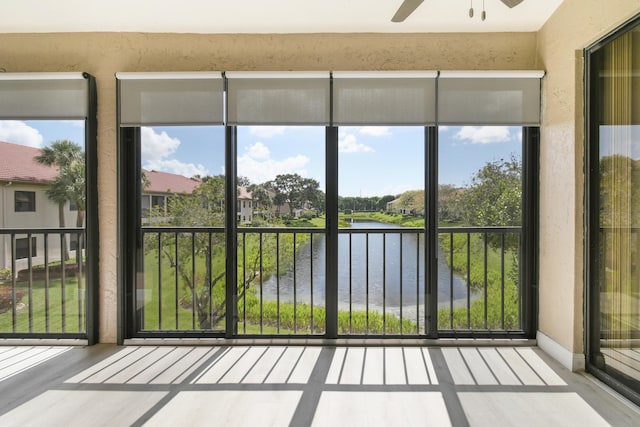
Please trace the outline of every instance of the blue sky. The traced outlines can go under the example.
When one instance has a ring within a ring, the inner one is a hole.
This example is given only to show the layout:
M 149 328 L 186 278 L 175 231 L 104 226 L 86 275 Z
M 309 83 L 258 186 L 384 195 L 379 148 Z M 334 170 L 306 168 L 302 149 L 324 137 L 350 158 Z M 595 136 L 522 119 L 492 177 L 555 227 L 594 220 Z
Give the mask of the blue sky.
M 423 188 L 424 174 L 424 129 L 420 127 L 341 127 L 339 135 L 339 193 L 344 196 L 378 196 L 401 193 L 406 190 Z M 325 187 L 324 145 L 325 127 L 247 126 L 238 128 L 238 173 L 257 183 L 267 181 L 282 173 L 295 173 L 318 180 L 323 191 Z M 155 127 L 142 129 L 142 167 L 185 175 L 215 175 L 224 173 L 224 127 Z M 517 127 L 440 127 L 439 142 L 439 180 L 441 184 L 465 185 L 471 180 L 472 174 L 489 161 L 509 158 L 513 152 L 520 158 L 521 146 L 521 128 Z M 38 147 L 42 147 L 57 139 L 68 139 L 81 143 L 84 139 L 83 122 L 59 121 L 0 121 L 0 140 Z
M 424 129 L 420 127 L 341 127 L 339 137 L 339 193 L 346 196 L 398 194 L 406 190 L 423 188 L 424 177 Z M 325 183 L 324 162 L 325 158 L 324 145 L 325 131 L 324 127 L 248 126 L 238 128 L 238 173 L 256 183 L 264 182 L 281 173 L 295 173 L 318 180 L 324 189 Z M 154 127 L 143 130 L 143 167 L 189 175 L 221 174 L 224 170 L 224 133 L 222 127 Z M 462 186 L 470 181 L 472 175 L 488 161 L 510 158 L 512 153 L 519 157 L 521 152 L 521 127 L 440 127 L 439 182 Z

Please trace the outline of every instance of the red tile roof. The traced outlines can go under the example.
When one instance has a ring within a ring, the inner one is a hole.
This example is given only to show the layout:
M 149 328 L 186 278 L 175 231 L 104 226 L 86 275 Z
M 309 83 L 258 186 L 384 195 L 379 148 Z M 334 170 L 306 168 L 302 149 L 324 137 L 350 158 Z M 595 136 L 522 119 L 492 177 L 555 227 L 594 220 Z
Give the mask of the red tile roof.
M 237 199 L 242 200 L 252 200 L 252 195 L 245 187 L 239 186 L 238 189 L 238 194 Z
M 40 164 L 35 161 L 34 157 L 40 154 L 40 149 L 12 143 L 0 141 L 0 181 L 4 181 L 34 183 L 47 183 L 53 180 L 58 174 L 57 168 Z
M 143 170 L 150 184 L 143 191 L 147 193 L 185 193 L 190 194 L 201 184 L 201 180 L 197 178 L 189 178 L 181 175 L 158 171 L 152 170 L 151 171 Z

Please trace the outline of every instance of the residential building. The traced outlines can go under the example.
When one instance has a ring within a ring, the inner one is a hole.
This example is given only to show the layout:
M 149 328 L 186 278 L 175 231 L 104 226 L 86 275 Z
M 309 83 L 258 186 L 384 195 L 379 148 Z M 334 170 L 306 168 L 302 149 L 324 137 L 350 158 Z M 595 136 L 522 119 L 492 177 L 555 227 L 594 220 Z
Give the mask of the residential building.
M 141 201 L 142 219 L 144 223 L 148 223 L 148 214 L 151 209 L 158 210 L 166 212 L 167 202 L 169 197 L 176 194 L 191 194 L 201 183 L 201 179 L 193 177 L 189 178 L 182 175 L 153 170 L 143 170 L 143 179 Z
M 39 164 L 34 158 L 40 154 L 40 149 L 12 143 L 0 141 L 0 181 L 1 195 L 0 222 L 2 229 L 37 228 L 58 228 L 60 224 L 58 205 L 52 202 L 45 194 L 49 184 L 58 174 L 57 168 Z M 41 234 L 32 236 L 30 247 L 27 234 L 19 233 L 15 235 L 16 272 L 27 267 L 29 250 L 31 247 L 32 263 L 39 264 L 44 263 L 44 238 Z M 3 234 L 0 238 L 0 269 L 11 269 L 11 235 Z M 60 239 L 55 235 L 49 235 L 48 254 L 51 261 L 60 260 Z M 64 222 L 67 227 L 76 227 L 76 211 L 68 202 L 64 207 Z M 67 245 L 71 242 L 69 234 L 67 236 Z

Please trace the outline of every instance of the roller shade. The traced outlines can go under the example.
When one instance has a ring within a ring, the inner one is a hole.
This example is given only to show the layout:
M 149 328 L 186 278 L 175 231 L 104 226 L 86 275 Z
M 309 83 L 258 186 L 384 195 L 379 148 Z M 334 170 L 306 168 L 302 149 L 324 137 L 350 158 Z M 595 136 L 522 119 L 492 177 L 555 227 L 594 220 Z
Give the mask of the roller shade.
M 224 123 L 224 85 L 222 74 L 218 72 L 200 72 L 166 73 L 117 73 L 118 85 L 118 95 L 121 126 L 168 125 L 220 125 Z
M 0 73 L 0 119 L 85 119 L 88 114 L 88 75 L 81 73 Z
M 540 80 L 545 73 L 541 71 L 517 71 L 493 72 L 474 71 L 462 72 L 442 71 L 439 76 L 438 87 L 438 122 L 442 125 L 509 125 L 536 126 L 540 124 Z
M 437 72 L 333 72 L 333 122 L 337 125 L 431 125 L 436 123 L 436 82 Z
M 330 81 L 328 72 L 227 72 L 228 92 L 228 125 L 268 125 L 272 124 L 293 125 L 328 125 L 330 120 Z

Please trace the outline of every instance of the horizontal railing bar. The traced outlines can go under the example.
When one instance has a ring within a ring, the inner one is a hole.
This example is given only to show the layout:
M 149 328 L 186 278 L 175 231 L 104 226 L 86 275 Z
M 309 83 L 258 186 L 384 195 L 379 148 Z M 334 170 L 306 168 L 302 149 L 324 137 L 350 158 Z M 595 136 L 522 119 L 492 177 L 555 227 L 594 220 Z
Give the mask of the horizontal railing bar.
M 264 233 L 271 234 L 275 233 L 292 234 L 306 234 L 310 233 L 317 234 L 322 234 L 326 233 L 326 229 L 324 228 L 307 227 L 303 228 L 302 227 L 298 228 L 292 227 L 293 228 L 283 227 L 252 227 L 250 228 L 238 228 L 237 231 L 238 234 L 255 234 Z
M 494 226 L 489 226 L 485 227 L 444 227 L 438 228 L 438 233 L 497 233 L 495 234 L 509 233 L 520 234 L 522 231 L 522 227 L 514 226 Z
M 225 233 L 225 227 L 141 227 L 143 233 L 173 233 L 177 232 L 192 233 L 210 233 L 208 232 L 217 233 Z
M 68 233 L 66 234 L 80 233 L 85 232 L 85 228 L 74 227 L 64 228 L 53 228 L 50 227 L 46 228 L 0 228 L 0 234 L 63 234 Z
M 635 232 L 640 231 L 640 227 L 630 227 L 621 226 L 617 227 L 600 227 L 600 231 L 631 231 Z
M 489 226 L 487 227 L 439 227 L 437 233 L 494 233 L 498 234 L 505 233 L 521 234 L 523 227 L 513 226 L 506 227 L 496 226 Z M 316 233 L 321 234 L 326 232 L 325 228 L 306 227 L 302 228 L 276 227 L 253 227 L 249 228 L 237 228 L 237 234 L 280 233 L 292 234 L 299 233 Z M 367 234 L 407 234 L 424 233 L 424 228 L 414 227 L 399 227 L 397 228 L 360 228 L 356 229 L 346 228 L 339 228 L 338 233 Z M 225 232 L 224 227 L 142 227 L 143 233 L 156 233 L 161 232 L 166 233 L 177 232 L 194 233 L 205 233 L 210 232 L 217 233 L 221 233 Z M 36 233 L 55 232 L 84 231 L 82 228 L 69 228 L 65 229 L 2 229 L 2 234 L 17 233 L 20 231 Z M 633 228 L 623 228 L 626 230 L 636 230 Z M 607 228 L 607 230 L 612 230 L 615 228 Z
M 355 229 L 347 228 L 339 228 L 338 232 L 342 234 L 411 234 L 424 233 L 424 228 L 419 228 L 399 227 L 397 228 L 359 228 Z

